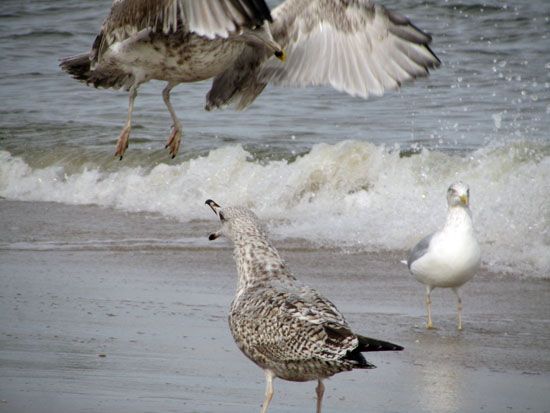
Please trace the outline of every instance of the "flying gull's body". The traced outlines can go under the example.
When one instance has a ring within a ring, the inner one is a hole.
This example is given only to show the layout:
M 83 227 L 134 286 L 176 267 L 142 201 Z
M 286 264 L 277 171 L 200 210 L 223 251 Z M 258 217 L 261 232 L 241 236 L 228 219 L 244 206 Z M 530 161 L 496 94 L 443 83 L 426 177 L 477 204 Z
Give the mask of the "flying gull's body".
M 407 262 L 408 267 L 417 280 L 426 285 L 426 302 L 428 315 L 427 328 L 433 328 L 431 313 L 431 293 L 434 288 L 451 288 L 457 296 L 458 330 L 462 329 L 461 313 L 462 309 L 462 301 L 457 289 L 472 278 L 480 266 L 480 248 L 474 234 L 471 213 L 469 206 L 469 187 L 460 182 L 450 186 L 447 193 L 448 209 L 447 219 L 444 226 L 441 230 L 430 235 L 421 240 L 410 252 Z
M 311 288 L 299 282 L 290 272 L 277 251 L 271 244 L 258 218 L 249 209 L 238 207 L 222 208 L 209 199 L 208 204 L 218 216 L 223 226 L 219 231 L 210 235 L 211 241 L 224 234 L 233 241 L 239 279 L 236 295 L 231 306 L 229 321 L 231 332 L 238 346 L 246 356 L 264 370 L 267 382 L 265 398 L 262 408 L 262 413 L 266 412 L 273 395 L 273 379 L 277 377 L 292 381 L 304 381 L 317 380 L 317 412 L 320 413 L 324 389 L 323 380 L 337 373 L 358 368 L 368 369 L 375 366 L 366 361 L 361 353 L 371 351 L 403 350 L 400 346 L 353 333 L 343 316 L 331 302 Z
M 177 84 L 215 78 L 206 98 L 206 110 L 232 104 L 238 109 L 244 109 L 259 95 L 268 83 L 292 86 L 329 85 L 341 91 L 365 98 L 372 94 L 381 95 L 385 90 L 398 88 L 402 83 L 428 74 L 428 69 L 436 67 L 441 63 L 429 48 L 431 37 L 417 28 L 406 18 L 368 0 L 287 0 L 271 12 L 263 0 L 114 0 L 112 7 L 89 53 L 62 59 L 61 67 L 78 80 L 100 87 L 129 90 L 129 104 L 127 120 L 118 140 L 116 155 L 122 157 L 128 145 L 133 107 L 139 86 L 152 79 L 168 82 L 162 94 L 173 123 L 167 145 L 173 157 L 178 152 L 183 128 L 170 101 L 170 92 Z

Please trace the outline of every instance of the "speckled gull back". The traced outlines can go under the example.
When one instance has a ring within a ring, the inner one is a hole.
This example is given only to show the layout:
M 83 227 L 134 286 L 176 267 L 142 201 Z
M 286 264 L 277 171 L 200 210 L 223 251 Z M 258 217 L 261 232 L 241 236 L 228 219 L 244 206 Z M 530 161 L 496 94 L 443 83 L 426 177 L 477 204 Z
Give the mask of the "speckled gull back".
M 223 233 L 234 241 L 234 254 L 239 275 L 238 289 L 230 311 L 229 320 L 231 331 L 237 344 L 244 354 L 261 367 L 273 371 L 277 377 L 295 381 L 303 381 L 326 377 L 356 367 L 371 367 L 359 353 L 349 357 L 359 345 L 358 337 L 352 333 L 343 316 L 331 302 L 309 287 L 302 284 L 291 274 L 277 251 L 268 240 L 265 230 L 256 216 L 246 208 L 225 208 L 220 211 L 224 228 Z

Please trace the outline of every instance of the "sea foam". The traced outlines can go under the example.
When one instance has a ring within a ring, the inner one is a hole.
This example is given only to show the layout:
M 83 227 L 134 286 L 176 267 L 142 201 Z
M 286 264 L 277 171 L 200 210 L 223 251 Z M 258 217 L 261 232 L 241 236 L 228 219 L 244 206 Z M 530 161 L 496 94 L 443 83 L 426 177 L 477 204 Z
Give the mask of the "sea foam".
M 465 155 L 456 155 L 435 151 L 423 150 L 416 154 L 404 157 L 397 147 L 390 148 L 359 141 L 345 141 L 334 145 L 316 144 L 308 153 L 291 160 L 259 161 L 240 145 L 220 147 L 203 156 L 172 165 L 162 163 L 153 167 L 121 167 L 113 171 L 89 164 L 68 174 L 62 160 L 40 168 L 30 166 L 21 158 L 0 150 L 0 195 L 8 199 L 60 202 L 70 204 L 95 204 L 130 211 L 149 211 L 176 218 L 183 223 L 196 219 L 212 219 L 202 202 L 209 197 L 224 205 L 243 205 L 253 208 L 259 216 L 269 222 L 270 231 L 278 238 L 302 238 L 319 244 L 370 251 L 408 249 L 422 237 L 440 227 L 446 216 L 446 189 L 451 182 L 461 180 L 469 184 L 476 232 L 483 250 L 483 264 L 494 271 L 505 271 L 520 275 L 550 278 L 550 153 L 547 145 L 524 141 L 485 147 Z

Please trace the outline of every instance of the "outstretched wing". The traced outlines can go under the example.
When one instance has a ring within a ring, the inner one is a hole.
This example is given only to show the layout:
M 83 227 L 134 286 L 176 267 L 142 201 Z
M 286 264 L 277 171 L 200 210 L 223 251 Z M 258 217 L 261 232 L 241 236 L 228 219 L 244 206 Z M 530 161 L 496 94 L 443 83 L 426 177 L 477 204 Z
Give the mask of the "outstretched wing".
M 239 30 L 243 27 L 252 27 L 260 25 L 266 20 L 271 21 L 270 11 L 264 0 L 114 0 L 110 13 L 94 43 L 91 54 L 91 60 L 95 63 L 112 42 L 123 40 L 145 28 L 149 28 L 166 33 L 175 32 L 180 27 L 184 27 L 188 31 L 210 38 L 219 37 L 225 38 L 231 33 Z
M 273 11 L 273 22 L 270 26 L 274 38 L 285 50 L 287 57 L 285 64 L 270 58 L 262 67 L 261 74 L 266 81 L 289 86 L 328 85 L 352 95 L 367 98 L 370 94 L 382 95 L 385 90 L 398 88 L 403 82 L 428 74 L 428 69 L 438 67 L 441 62 L 429 48 L 431 37 L 416 27 L 406 18 L 368 0 L 287 0 Z

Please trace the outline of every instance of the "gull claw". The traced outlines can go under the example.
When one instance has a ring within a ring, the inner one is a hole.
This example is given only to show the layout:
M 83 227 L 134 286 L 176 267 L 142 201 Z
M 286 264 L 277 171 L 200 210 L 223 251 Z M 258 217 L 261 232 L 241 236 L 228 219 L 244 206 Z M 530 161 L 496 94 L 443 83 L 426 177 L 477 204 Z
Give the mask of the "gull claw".
M 169 155 L 170 153 L 172 159 L 174 159 L 177 154 L 178 153 L 181 141 L 182 133 L 180 129 L 180 128 L 173 126 L 172 127 L 171 133 L 165 146 L 165 150 L 169 148 Z

